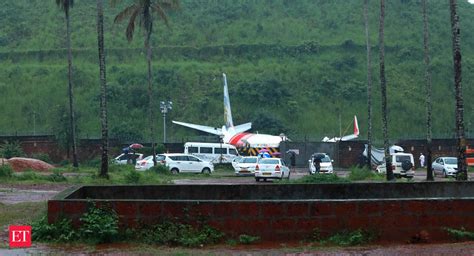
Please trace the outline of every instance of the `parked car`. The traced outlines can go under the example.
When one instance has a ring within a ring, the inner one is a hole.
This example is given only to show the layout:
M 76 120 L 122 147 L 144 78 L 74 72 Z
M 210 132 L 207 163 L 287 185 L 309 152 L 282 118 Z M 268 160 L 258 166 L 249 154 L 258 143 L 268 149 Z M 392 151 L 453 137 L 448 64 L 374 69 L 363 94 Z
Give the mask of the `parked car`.
M 458 168 L 457 162 L 458 162 L 457 158 L 455 157 L 439 157 L 432 163 L 432 167 L 434 175 L 439 174 L 439 175 L 443 175 L 445 177 L 451 176 L 455 176 L 457 174 Z
M 144 156 L 143 154 L 139 153 L 131 153 L 125 154 L 127 153 L 123 153 L 113 159 L 113 163 L 118 164 L 128 164 L 126 163 L 134 164 L 138 161 L 142 160 Z
M 315 168 L 313 163 L 315 158 L 317 157 L 321 159 L 320 168 L 320 173 L 326 173 L 330 174 L 333 173 L 333 164 L 332 166 L 333 160 L 325 153 L 313 153 L 310 160 L 308 160 L 309 169 L 309 173 L 311 174 L 315 174 L 316 172 L 316 168 Z
M 286 177 L 288 180 L 290 177 L 290 169 L 283 159 L 279 158 L 263 158 L 259 160 L 257 165 L 255 169 L 255 178 L 258 183 L 262 178 L 265 182 L 268 179 L 282 179 Z
M 249 156 L 245 157 L 242 157 L 240 161 L 238 162 L 234 168 L 236 176 L 237 175 L 242 176 L 249 175 L 253 176 L 255 172 L 255 169 L 258 163 L 259 159 L 259 157 L 255 156 Z
M 241 156 L 237 156 L 239 157 L 234 158 L 231 163 L 233 168 L 234 168 L 234 170 L 236 169 L 238 164 L 239 164 L 243 157 Z
M 153 156 L 151 155 L 152 156 L 148 156 L 137 162 L 135 166 L 135 169 L 139 171 L 145 171 L 153 167 Z M 156 159 L 157 163 L 162 164 L 162 160 L 163 162 L 165 158 L 163 155 L 156 155 Z
M 400 177 L 413 178 L 414 174 L 415 174 L 414 167 L 414 158 L 412 154 L 410 153 L 394 153 L 389 156 L 391 156 L 392 170 L 395 177 Z M 383 163 L 377 167 L 376 169 L 378 173 L 386 173 L 386 165 L 387 164 Z
M 176 153 L 178 154 L 161 154 L 156 156 L 156 160 L 158 164 L 166 165 L 174 174 L 181 173 L 212 173 L 214 170 L 214 165 L 210 162 L 204 161 L 192 155 L 184 154 Z M 136 170 L 147 170 L 153 166 L 153 159 L 151 155 L 145 159 L 139 162 L 135 165 Z

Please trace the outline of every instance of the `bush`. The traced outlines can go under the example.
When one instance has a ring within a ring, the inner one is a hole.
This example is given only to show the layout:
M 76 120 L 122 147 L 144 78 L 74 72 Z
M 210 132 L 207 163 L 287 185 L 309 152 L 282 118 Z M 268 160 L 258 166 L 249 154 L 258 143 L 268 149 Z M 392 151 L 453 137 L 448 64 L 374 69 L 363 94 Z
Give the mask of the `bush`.
M 13 142 L 7 142 L 0 146 L 0 157 L 6 158 L 8 159 L 14 157 L 21 157 L 25 155 L 22 148 L 21 147 L 19 142 L 17 141 Z
M 54 172 L 54 173 L 46 177 L 46 179 L 52 182 L 63 182 L 67 181 L 67 178 L 60 173 L 56 172 Z
M 135 170 L 133 165 L 125 164 L 119 164 L 109 163 L 109 172 L 120 172 L 133 171 Z
M 69 242 L 76 241 L 79 237 L 78 233 L 73 230 L 70 220 L 62 219 L 57 222 L 52 224 L 48 224 L 47 217 L 43 215 L 43 217 L 36 221 L 32 222 L 32 240 L 35 241 L 61 242 Z
M 13 175 L 13 170 L 10 165 L 6 164 L 1 164 L 0 162 L 0 178 L 11 178 Z
M 139 183 L 141 176 L 142 175 L 138 172 L 134 170 L 132 170 L 125 174 L 125 179 L 126 183 L 130 183 L 135 184 Z
M 85 162 L 84 165 L 88 167 L 100 168 L 101 164 L 101 159 L 100 157 L 96 157 L 96 158 L 91 159 Z
M 460 229 L 444 228 L 444 230 L 446 230 L 450 236 L 457 240 L 474 240 L 474 232 L 468 231 L 463 227 Z
M 143 236 L 145 237 L 145 241 L 149 243 L 155 243 L 165 245 L 177 245 L 189 247 L 194 247 L 201 246 L 205 244 L 214 244 L 218 242 L 223 238 L 224 234 L 221 232 L 211 227 L 207 226 L 198 229 L 194 228 L 190 225 L 185 224 L 166 221 L 161 224 L 157 225 L 150 230 L 143 230 Z
M 239 236 L 239 243 L 244 244 L 251 244 L 261 239 L 259 238 L 261 237 L 256 236 L 252 236 L 244 234 L 243 234 Z
M 297 180 L 293 182 L 300 183 L 343 183 L 350 182 L 350 181 L 344 178 L 339 177 L 335 174 L 319 174 L 317 173 L 313 175 L 308 175 L 298 180 Z
M 168 166 L 160 164 L 157 164 L 157 166 L 152 167 L 148 170 L 162 175 L 172 175 L 172 174 Z
M 39 174 L 32 170 L 27 170 L 23 172 L 18 174 L 15 178 L 18 180 L 39 180 L 46 179 L 45 177 Z
M 52 162 L 49 155 L 46 153 L 35 153 L 30 156 L 30 157 L 36 159 L 49 163 L 53 163 Z
M 347 231 L 340 232 L 328 238 L 328 242 L 341 246 L 351 246 L 360 245 L 368 243 L 374 239 L 374 235 L 366 231 L 364 231 L 360 229 L 351 232 Z
M 82 225 L 79 231 L 81 237 L 86 241 L 94 243 L 101 243 L 110 242 L 117 238 L 118 232 L 118 216 L 113 210 L 98 208 L 92 205 L 85 214 L 80 218 Z
M 349 174 L 348 179 L 353 181 L 370 180 L 384 179 L 384 175 L 381 175 L 374 172 L 366 168 L 351 167 L 350 169 L 350 173 Z

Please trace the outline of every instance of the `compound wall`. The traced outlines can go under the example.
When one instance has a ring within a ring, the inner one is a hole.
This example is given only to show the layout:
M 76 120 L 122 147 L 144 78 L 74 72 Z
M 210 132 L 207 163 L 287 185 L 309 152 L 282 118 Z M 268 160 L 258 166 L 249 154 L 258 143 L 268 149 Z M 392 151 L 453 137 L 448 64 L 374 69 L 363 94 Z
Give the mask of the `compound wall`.
M 258 236 L 267 241 L 302 240 L 310 238 L 316 229 L 323 237 L 340 231 L 362 229 L 373 232 L 382 241 L 403 242 L 420 240 L 439 241 L 450 239 L 445 228 L 458 228 L 474 229 L 474 183 L 464 182 L 435 182 L 429 183 L 308 184 L 270 185 L 209 185 L 117 186 L 86 186 L 64 192 L 54 199 L 48 202 L 48 219 L 51 224 L 61 217 L 70 218 L 75 227 L 80 225 L 80 216 L 85 213 L 90 202 L 94 202 L 98 207 L 106 207 L 115 210 L 119 217 L 120 228 L 135 228 L 153 225 L 165 220 L 170 220 L 193 224 L 205 223 L 222 231 L 232 238 L 242 234 Z

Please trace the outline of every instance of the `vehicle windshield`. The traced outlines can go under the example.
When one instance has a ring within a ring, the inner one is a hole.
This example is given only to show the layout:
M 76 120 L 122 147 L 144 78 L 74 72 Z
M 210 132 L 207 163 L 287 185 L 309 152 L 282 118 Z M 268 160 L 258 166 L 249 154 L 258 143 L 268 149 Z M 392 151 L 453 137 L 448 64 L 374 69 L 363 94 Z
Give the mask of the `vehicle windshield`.
M 257 158 L 243 158 L 241 161 L 241 163 L 257 163 Z
M 399 155 L 398 157 L 397 155 L 395 161 L 398 162 L 404 162 L 406 161 L 411 162 L 411 157 L 408 155 Z
M 324 155 L 324 157 L 321 156 L 323 155 L 315 155 L 314 157 L 313 155 L 312 162 L 313 162 L 316 157 L 320 158 L 322 163 L 326 163 L 331 162 L 331 160 L 329 156 L 328 155 Z
M 277 159 L 272 159 L 269 158 L 265 159 L 261 159 L 259 163 L 262 164 L 279 164 L 279 160 Z
M 322 163 L 327 162 L 331 162 L 331 158 L 330 160 L 329 156 L 325 156 L 325 157 L 321 159 L 321 162 L 324 162 Z
M 444 159 L 446 164 L 457 164 L 457 158 L 446 158 Z

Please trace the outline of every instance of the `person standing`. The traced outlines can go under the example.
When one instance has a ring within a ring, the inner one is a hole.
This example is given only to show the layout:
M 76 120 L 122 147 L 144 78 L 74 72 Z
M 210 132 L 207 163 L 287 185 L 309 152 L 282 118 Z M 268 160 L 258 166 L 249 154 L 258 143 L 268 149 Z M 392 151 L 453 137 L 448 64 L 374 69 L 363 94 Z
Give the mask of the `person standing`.
M 315 156 L 313 162 L 313 164 L 315 168 L 315 173 L 319 173 L 320 171 L 321 158 L 319 156 Z
M 420 167 L 423 168 L 425 163 L 425 157 L 422 152 L 421 154 L 420 152 L 419 162 L 420 160 Z

